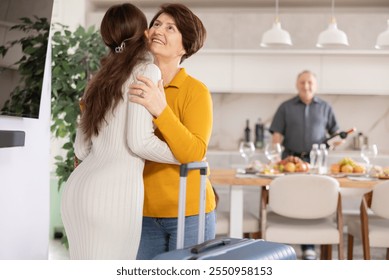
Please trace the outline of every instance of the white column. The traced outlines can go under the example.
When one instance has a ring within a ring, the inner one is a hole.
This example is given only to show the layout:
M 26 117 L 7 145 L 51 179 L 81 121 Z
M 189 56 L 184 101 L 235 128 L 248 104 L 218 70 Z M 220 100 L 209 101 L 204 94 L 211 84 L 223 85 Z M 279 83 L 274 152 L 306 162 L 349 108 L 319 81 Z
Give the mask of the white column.
M 80 25 L 85 27 L 86 17 L 86 12 L 87 0 L 54 0 L 53 14 L 52 21 L 53 23 L 57 22 L 69 26 L 70 30 L 74 30 Z

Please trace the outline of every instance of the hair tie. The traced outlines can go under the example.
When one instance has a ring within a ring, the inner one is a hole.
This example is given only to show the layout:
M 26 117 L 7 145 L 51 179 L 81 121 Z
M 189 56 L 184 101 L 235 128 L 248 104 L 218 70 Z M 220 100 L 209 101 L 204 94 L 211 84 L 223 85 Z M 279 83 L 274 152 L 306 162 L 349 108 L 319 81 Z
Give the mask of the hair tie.
M 125 42 L 124 41 L 119 45 L 121 46 L 115 47 L 115 52 L 118 53 L 122 53 L 125 46 Z
M 121 44 L 119 44 L 121 45 L 114 48 L 116 49 L 114 49 L 116 53 L 122 53 L 125 47 L 125 42 L 133 39 L 134 37 L 134 36 L 123 40 Z

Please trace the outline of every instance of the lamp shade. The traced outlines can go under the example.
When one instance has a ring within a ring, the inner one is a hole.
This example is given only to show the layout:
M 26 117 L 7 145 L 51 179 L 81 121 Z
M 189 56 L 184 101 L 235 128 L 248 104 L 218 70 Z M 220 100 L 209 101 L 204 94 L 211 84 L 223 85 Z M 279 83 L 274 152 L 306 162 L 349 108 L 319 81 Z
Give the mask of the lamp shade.
M 389 19 L 388 21 L 388 26 L 387 30 L 379 34 L 379 35 L 376 42 L 375 48 L 380 49 L 389 49 Z
M 291 38 L 289 33 L 285 30 L 281 28 L 281 23 L 277 21 L 275 23 L 274 21 L 272 28 L 263 34 L 260 46 L 263 47 L 274 47 L 291 46 L 292 44 Z
M 336 22 L 331 22 L 326 30 L 325 30 L 319 34 L 318 40 L 316 46 L 320 48 L 348 46 L 349 44 L 347 36 L 344 32 L 338 29 L 337 26 Z

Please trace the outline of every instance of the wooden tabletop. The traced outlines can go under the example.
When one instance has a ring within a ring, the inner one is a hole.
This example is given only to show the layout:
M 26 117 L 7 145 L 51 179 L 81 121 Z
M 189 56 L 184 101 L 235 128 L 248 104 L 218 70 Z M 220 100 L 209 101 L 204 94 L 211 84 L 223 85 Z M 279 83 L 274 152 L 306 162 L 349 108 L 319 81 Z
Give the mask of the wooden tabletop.
M 229 185 L 250 186 L 260 186 L 269 185 L 272 179 L 258 176 L 247 176 L 243 175 L 236 176 L 236 169 L 211 169 L 209 179 L 213 185 L 224 185 L 231 186 Z M 339 182 L 341 187 L 348 188 L 364 188 L 371 189 L 378 183 L 383 180 L 370 180 L 362 181 L 352 180 L 346 177 L 336 178 Z

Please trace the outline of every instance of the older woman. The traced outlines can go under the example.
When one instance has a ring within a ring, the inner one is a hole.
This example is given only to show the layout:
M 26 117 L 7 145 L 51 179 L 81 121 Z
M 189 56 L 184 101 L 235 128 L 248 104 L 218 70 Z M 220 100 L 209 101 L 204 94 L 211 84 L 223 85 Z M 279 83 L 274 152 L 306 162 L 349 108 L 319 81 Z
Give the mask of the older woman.
M 154 123 L 157 127 L 156 135 L 166 141 L 177 160 L 183 163 L 202 160 L 206 154 L 211 134 L 213 118 L 212 103 L 210 92 L 203 83 L 187 74 L 184 68 L 180 68 L 180 63 L 195 53 L 203 46 L 206 35 L 206 31 L 200 19 L 190 10 L 182 4 L 167 4 L 162 6 L 149 25 L 148 36 L 150 51 L 154 56 L 155 62 L 161 70 L 163 83 L 156 86 L 149 80 L 143 77 L 137 78 L 145 84 L 135 84 L 131 86 L 130 95 L 130 100 L 145 106 L 154 117 Z M 150 259 L 159 254 L 176 248 L 179 177 L 179 167 L 175 165 L 146 161 L 144 173 L 145 195 L 141 242 L 137 259 Z M 200 181 L 198 172 L 190 172 L 187 181 L 187 196 L 184 246 L 189 246 L 197 243 L 199 203 L 199 187 Z M 209 180 L 207 180 L 206 193 L 206 213 L 205 240 L 212 239 L 215 235 L 215 197 Z

